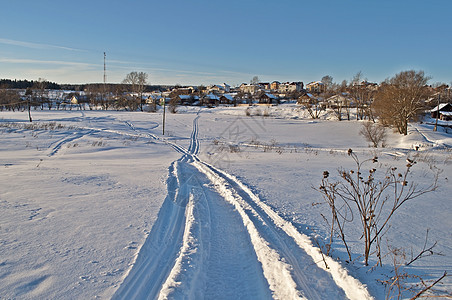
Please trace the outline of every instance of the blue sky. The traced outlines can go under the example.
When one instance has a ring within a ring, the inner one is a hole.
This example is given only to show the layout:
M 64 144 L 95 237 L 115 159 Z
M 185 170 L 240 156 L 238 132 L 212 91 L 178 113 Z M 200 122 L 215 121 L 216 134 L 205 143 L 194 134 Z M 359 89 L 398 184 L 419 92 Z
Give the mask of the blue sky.
M 59 1 L 41 0 L 2 1 L 0 15 L 0 78 L 35 80 L 41 78 L 60 83 L 87 83 L 103 81 L 103 52 L 107 52 L 107 82 L 120 83 L 130 71 L 148 72 L 150 84 L 177 84 L 190 85 L 227 83 L 233 85 L 248 82 L 256 75 L 263 81 L 315 81 L 326 75 L 332 76 L 335 81 L 349 80 L 360 70 L 369 81 L 379 82 L 401 71 L 410 69 L 421 70 L 433 78 L 430 82 L 452 82 L 452 0 L 381 0 L 377 1 L 333 0 L 313 1 L 225 0 L 147 0 L 110 1 L 98 0 Z

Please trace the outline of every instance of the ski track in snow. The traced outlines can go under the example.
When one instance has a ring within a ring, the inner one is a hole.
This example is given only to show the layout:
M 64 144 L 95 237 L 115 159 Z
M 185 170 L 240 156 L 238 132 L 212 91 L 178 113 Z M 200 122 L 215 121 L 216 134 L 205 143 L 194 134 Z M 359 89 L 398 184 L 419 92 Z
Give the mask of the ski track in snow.
M 46 156 L 51 157 L 58 153 L 62 147 L 62 146 L 66 144 L 74 141 L 92 133 L 92 130 L 90 130 L 86 132 L 75 132 L 69 136 L 63 138 L 57 141 L 52 145 L 50 146 L 51 150 L 51 152 Z
M 140 133 L 136 128 L 134 124 L 128 121 L 120 121 L 125 123 L 134 133 L 127 132 L 119 130 L 115 130 L 102 128 L 98 128 L 87 126 L 77 126 L 78 132 L 73 132 L 70 136 L 66 136 L 60 139 L 49 146 L 51 152 L 46 156 L 51 157 L 57 154 L 65 144 L 69 143 L 84 137 L 85 136 L 97 133 L 99 132 L 115 134 L 120 136 L 135 137 L 144 137 L 153 139 L 161 142 L 165 142 L 165 141 L 154 135 L 147 133 Z M 153 127 L 147 129 L 154 129 L 160 125 L 154 121 Z M 82 112 L 82 118 L 85 118 L 85 113 Z M 89 124 L 91 123 L 90 119 L 87 119 Z
M 198 137 L 199 113 L 193 121 L 193 128 L 188 149 L 148 133 L 149 137 L 166 143 L 182 154 L 181 158 L 171 164 L 168 171 L 167 188 L 168 192 L 155 224 L 137 256 L 133 266 L 116 292 L 112 299 L 233 299 L 238 298 L 253 299 L 372 299 L 365 287 L 336 262 L 325 256 L 329 269 L 325 268 L 322 255 L 319 249 L 313 246 L 309 238 L 300 232 L 289 222 L 283 219 L 235 177 L 200 160 L 197 156 L 200 147 Z M 133 123 L 127 122 L 130 128 L 138 132 Z
M 408 125 L 415 130 L 423 138 L 426 143 L 431 145 L 434 147 L 444 147 L 448 148 L 452 147 L 451 145 L 444 143 L 439 143 L 434 140 L 430 138 L 425 134 L 424 130 L 418 129 L 420 128 L 416 125 L 410 124 Z

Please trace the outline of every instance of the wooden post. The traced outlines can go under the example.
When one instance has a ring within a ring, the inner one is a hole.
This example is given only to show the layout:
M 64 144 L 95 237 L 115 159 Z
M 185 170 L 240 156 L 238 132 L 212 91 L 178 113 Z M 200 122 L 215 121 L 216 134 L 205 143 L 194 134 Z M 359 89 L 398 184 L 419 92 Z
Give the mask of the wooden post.
M 165 120 L 166 104 L 165 98 L 163 98 L 163 135 L 165 135 Z
M 27 103 L 28 107 L 28 111 L 29 121 L 32 122 L 31 112 L 30 105 L 30 101 L 28 98 Z
M 440 98 L 440 94 L 438 94 L 438 103 L 436 116 L 436 120 L 435 124 L 434 129 L 433 131 L 437 131 L 438 122 L 439 114 Z

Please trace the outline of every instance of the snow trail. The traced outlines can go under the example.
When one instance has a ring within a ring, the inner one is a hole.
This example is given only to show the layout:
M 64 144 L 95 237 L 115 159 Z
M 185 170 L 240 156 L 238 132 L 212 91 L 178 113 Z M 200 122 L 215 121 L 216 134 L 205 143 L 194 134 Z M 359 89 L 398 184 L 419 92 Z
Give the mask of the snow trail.
M 267 282 L 262 274 L 262 269 L 251 246 L 250 239 L 239 216 L 233 209 L 230 204 L 224 202 L 211 185 L 207 177 L 196 173 L 196 169 L 190 164 L 180 161 L 179 166 L 185 174 L 197 175 L 184 179 L 184 192 L 180 192 L 180 195 L 189 195 L 186 213 L 185 230 L 180 252 L 173 268 L 159 294 L 159 299 L 176 298 L 186 298 L 191 299 L 224 297 L 235 298 L 238 294 L 252 298 L 270 298 Z
M 431 129 L 427 130 L 418 124 L 413 124 L 409 123 L 409 128 L 413 128 L 423 139 L 426 143 L 431 145 L 434 147 L 444 148 L 448 148 L 452 147 L 452 145 L 449 144 L 445 141 L 434 137 L 436 133 L 429 130 Z M 432 138 L 431 134 L 432 135 L 434 136 Z
M 193 129 L 190 140 L 190 144 L 188 149 L 188 153 L 194 155 L 198 154 L 199 148 L 199 141 L 197 137 L 198 135 L 198 124 L 199 114 L 198 114 L 193 121 Z
M 292 224 L 281 217 L 267 205 L 260 200 L 253 192 L 235 177 L 211 166 L 206 163 L 202 164 L 206 166 L 222 180 L 226 181 L 225 185 L 232 185 L 237 191 L 241 191 L 241 195 L 254 210 L 256 214 L 270 224 L 269 228 L 274 232 L 276 238 L 284 244 L 280 245 L 285 248 L 285 254 L 288 255 L 288 259 L 297 274 L 297 277 L 303 280 L 300 284 L 309 290 L 316 286 L 317 292 L 322 289 L 322 285 L 329 283 L 321 276 L 312 281 L 313 273 L 322 273 L 318 270 L 324 270 L 330 273 L 335 283 L 341 288 L 349 299 L 367 299 L 372 298 L 363 284 L 348 274 L 348 273 L 338 262 L 327 256 L 323 256 L 319 248 L 314 247 L 308 236 L 301 233 Z M 304 261 L 299 258 L 306 254 L 310 256 L 319 269 L 311 268 L 313 265 L 303 265 Z M 291 247 L 293 254 L 288 250 L 286 246 L 291 244 L 291 242 L 295 242 L 299 249 Z M 309 270 L 310 274 L 307 277 L 302 270 Z M 329 267 L 327 269 L 324 263 L 324 259 Z M 300 250 L 299 256 L 293 255 Z M 310 286 L 305 285 L 310 282 Z M 275 240 L 275 244 L 279 243 Z
M 194 119 L 190 142 L 187 150 L 174 143 L 165 141 L 183 156 L 171 164 L 167 181 L 168 192 L 157 219 L 146 241 L 140 250 L 135 263 L 114 295 L 113 299 L 210 299 L 215 298 L 278 299 L 372 299 L 365 287 L 332 259 L 327 260 L 330 269 L 325 269 L 319 248 L 314 247 L 308 237 L 298 232 L 292 224 L 284 220 L 235 177 L 200 160 L 197 156 L 199 152 L 198 127 L 199 113 Z M 136 130 L 131 122 L 130 127 Z
M 69 136 L 64 137 L 53 144 L 55 145 L 50 147 L 52 148 L 50 152 L 50 153 L 46 156 L 51 157 L 57 154 L 63 146 L 64 145 L 68 143 L 73 142 L 87 135 L 89 135 L 93 132 L 90 130 L 86 132 L 77 132 L 73 133 Z
M 185 207 L 176 204 L 178 197 L 178 171 L 176 162 L 169 167 L 168 190 L 168 194 L 160 210 L 158 218 L 151 231 L 148 238 L 141 248 L 134 265 L 125 279 L 123 283 L 115 294 L 113 299 L 153 299 L 158 293 L 167 276 L 170 272 L 179 251 L 179 245 L 183 235 Z

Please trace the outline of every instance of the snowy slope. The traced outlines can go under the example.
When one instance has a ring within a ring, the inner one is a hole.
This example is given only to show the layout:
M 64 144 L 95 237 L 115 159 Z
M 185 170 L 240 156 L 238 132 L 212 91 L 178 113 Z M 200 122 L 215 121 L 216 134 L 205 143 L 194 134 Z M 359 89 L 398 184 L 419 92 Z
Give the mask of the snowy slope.
M 313 245 L 313 237 L 324 238 L 329 234 L 321 216 L 325 207 L 311 205 L 322 200 L 311 187 L 319 183 L 323 169 L 332 172 L 340 166 L 352 166 L 345 152 L 350 146 L 363 156 L 376 154 L 359 135 L 360 122 L 318 120 L 313 122 L 291 108 L 282 106 L 268 118 L 246 116 L 243 108 L 205 109 L 181 108 L 178 114 L 168 114 L 166 136 L 161 135 L 161 114 L 90 111 L 68 111 L 34 112 L 35 128 L 27 127 L 25 113 L 2 112 L 0 116 L 1 161 L 0 184 L 0 298 L 124 298 L 246 298 L 250 299 L 281 298 L 335 299 L 344 297 L 362 299 L 369 296 L 367 290 L 379 300 L 384 294 L 383 287 L 374 279 L 386 277 L 390 269 L 371 272 L 359 262 L 359 240 L 352 246 L 357 262 L 348 265 L 329 260 L 330 269 L 325 270 L 318 248 Z M 426 227 L 431 227 L 429 239 L 438 241 L 437 249 L 447 256 L 426 258 L 410 270 L 431 279 L 447 269 L 450 273 L 452 248 L 450 210 L 450 137 L 442 133 L 431 133 L 426 125 L 415 125 L 406 138 L 389 133 L 388 148 L 377 150 L 383 164 L 403 164 L 406 155 L 416 155 L 420 161 L 414 174 L 426 183 L 429 179 L 428 169 L 431 164 L 443 169 L 438 190 L 408 205 L 392 223 L 396 231 L 387 235 L 393 246 L 422 247 Z M 336 242 L 332 258 L 343 258 L 343 248 Z M 414 152 L 415 145 L 421 145 L 420 151 Z M 357 279 L 366 284 L 366 288 Z
M 366 289 L 334 261 L 329 261 L 330 269 L 325 269 L 320 262 L 316 268 L 316 261 L 321 260 L 321 255 L 312 245 L 307 237 L 301 234 L 289 223 L 280 218 L 272 209 L 264 204 L 246 187 L 236 178 L 201 161 L 197 158 L 198 148 L 198 115 L 194 120 L 193 130 L 188 151 L 179 146 L 173 145 L 177 151 L 181 151 L 182 157 L 171 166 L 168 184 L 168 194 L 157 221 L 134 266 L 114 297 L 119 299 L 142 298 L 209 298 L 262 298 L 291 299 L 302 298 L 315 299 L 336 298 L 365 299 L 370 297 Z

